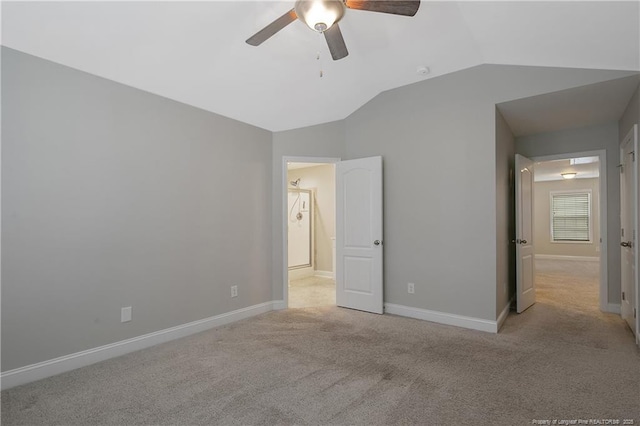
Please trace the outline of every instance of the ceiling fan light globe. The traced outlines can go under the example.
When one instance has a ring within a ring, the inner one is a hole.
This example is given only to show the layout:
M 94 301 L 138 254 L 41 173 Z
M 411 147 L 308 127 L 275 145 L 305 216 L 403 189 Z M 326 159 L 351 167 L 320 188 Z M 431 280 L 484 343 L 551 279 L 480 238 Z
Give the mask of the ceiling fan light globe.
M 333 24 L 337 22 L 343 17 L 345 10 L 345 6 L 342 0 L 297 0 L 294 7 L 297 16 L 311 29 L 318 32 L 323 32 L 329 29 Z

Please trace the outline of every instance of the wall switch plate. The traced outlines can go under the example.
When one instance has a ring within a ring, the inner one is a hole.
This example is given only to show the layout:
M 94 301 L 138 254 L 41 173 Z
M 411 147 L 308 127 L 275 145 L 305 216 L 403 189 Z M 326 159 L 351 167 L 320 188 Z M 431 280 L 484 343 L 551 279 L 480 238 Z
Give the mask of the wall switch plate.
M 236 285 L 232 286 L 231 287 L 231 297 L 234 298 L 238 296 L 238 286 Z
M 121 321 L 122 323 L 131 321 L 132 319 L 132 307 L 124 307 L 122 308 L 121 309 Z
M 415 284 L 413 283 L 408 283 L 408 293 L 413 294 L 415 293 Z

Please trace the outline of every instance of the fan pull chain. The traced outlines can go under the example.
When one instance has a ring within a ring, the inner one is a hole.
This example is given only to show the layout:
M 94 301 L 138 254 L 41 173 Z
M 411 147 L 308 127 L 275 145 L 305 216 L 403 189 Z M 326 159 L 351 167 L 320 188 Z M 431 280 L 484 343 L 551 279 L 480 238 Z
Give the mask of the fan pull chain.
M 322 64 L 320 60 L 320 52 L 317 52 L 316 59 L 318 61 L 319 67 L 319 77 L 321 78 L 323 77 L 323 73 Z
M 316 55 L 316 60 L 318 64 L 319 70 L 319 78 L 322 78 L 324 75 L 323 66 L 323 62 L 321 57 L 321 53 L 322 47 L 324 44 L 324 34 L 318 31 L 317 35 L 318 45 L 317 43 L 318 49 Z

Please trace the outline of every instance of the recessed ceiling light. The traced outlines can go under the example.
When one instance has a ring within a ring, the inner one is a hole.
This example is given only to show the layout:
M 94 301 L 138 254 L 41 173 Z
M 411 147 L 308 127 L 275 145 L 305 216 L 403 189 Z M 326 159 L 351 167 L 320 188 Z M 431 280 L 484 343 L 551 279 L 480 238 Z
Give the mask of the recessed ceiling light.
M 429 74 L 430 70 L 428 67 L 424 66 L 419 66 L 421 67 L 418 67 L 416 72 L 420 75 L 425 75 Z

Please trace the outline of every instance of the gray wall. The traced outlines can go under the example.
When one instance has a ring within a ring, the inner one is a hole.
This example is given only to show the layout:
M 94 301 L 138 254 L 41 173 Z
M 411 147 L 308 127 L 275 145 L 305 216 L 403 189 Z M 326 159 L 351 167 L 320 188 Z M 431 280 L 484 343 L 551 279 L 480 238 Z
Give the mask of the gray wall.
M 273 270 L 273 300 L 283 300 L 283 237 L 283 216 L 287 214 L 283 209 L 283 156 L 345 158 L 345 121 L 338 121 L 329 123 L 286 131 L 273 133 L 272 182 L 272 218 L 273 240 L 272 252 Z
M 8 370 L 271 300 L 271 133 L 239 122 L 2 47 L 2 371 Z M 133 322 L 120 323 L 120 307 L 133 306 Z M 229 286 L 239 285 L 239 297 L 231 299 Z
M 626 137 L 629 131 L 630 131 L 634 124 L 640 124 L 640 85 L 636 90 L 629 102 L 623 114 L 618 123 L 619 129 L 619 133 L 620 143 Z
M 496 237 L 497 233 L 497 187 L 509 184 L 497 182 L 495 105 L 502 102 L 617 78 L 631 74 L 623 72 L 592 70 L 491 65 L 483 65 L 382 93 L 346 119 L 346 147 L 348 159 L 380 155 L 384 156 L 384 232 L 385 236 L 384 291 L 385 302 L 495 321 L 498 310 L 496 300 L 498 282 Z M 407 282 L 415 282 L 415 295 L 407 294 Z
M 515 236 L 515 183 L 514 179 L 515 157 L 515 138 L 509 126 L 497 107 L 495 111 L 496 133 L 496 145 L 495 149 L 496 165 L 496 272 L 497 276 L 496 295 L 496 316 L 500 315 L 515 294 L 515 245 L 510 242 Z
M 235 121 L 4 48 L 2 52 L 2 223 L 2 371 L 14 368 L 283 297 L 282 207 L 283 187 L 282 156 L 307 156 L 353 158 L 383 155 L 385 171 L 385 301 L 426 309 L 494 320 L 501 304 L 496 287 L 505 266 L 498 267 L 498 210 L 504 207 L 504 174 L 498 170 L 496 146 L 496 103 L 625 76 L 624 72 L 484 65 L 383 93 L 343 121 L 273 134 Z M 120 324 L 119 315 L 122 306 L 133 306 L 133 322 Z M 231 300 L 229 286 L 239 285 L 240 297 Z M 416 282 L 416 294 L 409 298 L 406 282 Z
M 518 153 L 528 157 L 535 157 L 606 149 L 607 165 L 607 226 L 608 234 L 607 239 L 608 303 L 620 304 L 620 255 L 618 230 L 620 229 L 620 193 L 619 172 L 617 166 L 619 162 L 619 154 L 618 127 L 617 123 L 607 124 L 521 137 L 516 138 L 516 148 Z

